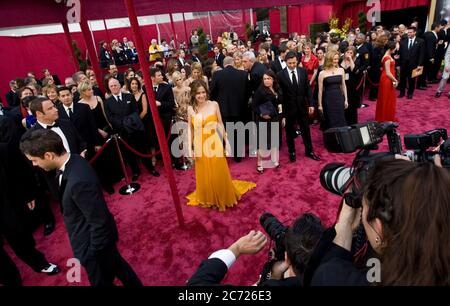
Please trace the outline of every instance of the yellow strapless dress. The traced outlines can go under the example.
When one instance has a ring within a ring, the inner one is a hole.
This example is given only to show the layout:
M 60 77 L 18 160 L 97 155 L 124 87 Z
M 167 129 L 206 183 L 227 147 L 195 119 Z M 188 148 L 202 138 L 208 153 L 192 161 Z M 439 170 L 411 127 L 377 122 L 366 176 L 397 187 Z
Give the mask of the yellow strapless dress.
M 226 208 L 235 206 L 243 194 L 256 187 L 256 183 L 237 180 L 232 180 L 225 156 L 223 145 L 221 140 L 217 132 L 217 116 L 214 114 L 202 119 L 195 116 L 191 117 L 191 123 L 194 128 L 194 146 L 195 162 L 196 190 L 187 196 L 188 201 L 187 205 L 194 206 L 199 206 L 209 208 L 216 208 L 220 211 L 225 211 Z

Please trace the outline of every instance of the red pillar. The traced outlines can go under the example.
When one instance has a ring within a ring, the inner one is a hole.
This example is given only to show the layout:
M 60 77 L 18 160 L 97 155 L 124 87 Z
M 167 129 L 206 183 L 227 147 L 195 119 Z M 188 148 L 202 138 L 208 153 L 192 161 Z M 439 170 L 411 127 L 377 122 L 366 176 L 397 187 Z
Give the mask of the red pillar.
M 169 14 L 170 18 L 171 26 L 174 40 L 175 46 L 176 49 L 178 46 L 177 40 L 177 36 L 176 34 L 174 22 L 173 18 L 172 13 Z
M 190 37 L 188 34 L 186 23 L 185 17 L 184 13 L 182 13 L 183 19 L 183 24 L 184 28 L 185 36 L 186 47 L 188 48 L 190 43 L 189 41 Z
M 184 225 L 184 220 L 178 192 L 171 164 L 171 160 L 167 143 L 167 141 L 159 115 L 157 108 L 155 99 L 152 88 L 153 88 L 148 67 L 150 66 L 146 56 L 142 36 L 140 32 L 138 21 L 133 3 L 133 0 L 124 0 L 127 9 L 131 27 L 133 34 L 135 43 L 138 53 L 140 66 L 142 71 L 147 89 L 147 94 L 152 115 L 155 125 L 159 144 L 163 159 L 165 170 L 167 174 L 173 200 L 179 224 L 182 228 Z
M 76 71 L 79 71 L 79 65 L 78 60 L 75 54 L 74 50 L 72 46 L 72 40 L 71 36 L 67 22 L 63 22 L 62 24 L 64 31 L 66 39 L 67 44 L 72 56 L 73 63 Z
M 102 73 L 101 71 L 97 53 L 95 52 L 94 43 L 90 34 L 90 30 L 87 21 L 82 16 L 80 23 L 80 25 L 82 32 L 83 37 L 88 51 L 89 57 L 91 64 L 91 68 L 94 70 L 99 88 L 104 92 L 105 90 L 103 83 L 102 77 Z

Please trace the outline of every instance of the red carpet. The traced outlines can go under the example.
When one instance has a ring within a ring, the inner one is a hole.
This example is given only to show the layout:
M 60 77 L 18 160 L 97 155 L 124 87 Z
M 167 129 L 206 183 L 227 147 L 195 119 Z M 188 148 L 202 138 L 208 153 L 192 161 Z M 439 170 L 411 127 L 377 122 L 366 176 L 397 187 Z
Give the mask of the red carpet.
M 319 162 L 303 157 L 304 149 L 301 139 L 297 139 L 297 163 L 289 164 L 286 145 L 281 152 L 281 170 L 267 169 L 263 175 L 256 174 L 256 158 L 247 158 L 239 165 L 230 160 L 230 169 L 234 178 L 257 182 L 257 187 L 244 196 L 238 206 L 223 213 L 213 210 L 186 206 L 184 196 L 195 189 L 194 170 L 175 173 L 187 225 L 185 229 L 179 229 L 168 185 L 164 175 L 157 178 L 146 175 L 141 176 L 142 189 L 134 195 L 125 197 L 117 194 L 107 198 L 110 208 L 116 219 L 120 235 L 119 249 L 135 270 L 145 285 L 183 285 L 204 258 L 217 249 L 227 247 L 238 238 L 252 229 L 261 230 L 258 217 L 265 211 L 271 212 L 282 221 L 289 223 L 304 212 L 312 212 L 320 216 L 325 224 L 329 225 L 334 221 L 339 203 L 339 198 L 327 192 L 320 186 L 319 175 L 321 168 L 329 162 L 341 161 L 349 163 L 353 158 L 353 154 L 329 154 L 323 147 L 322 136 L 316 124 L 311 128 L 315 150 L 323 159 Z M 445 96 L 434 100 L 435 86 L 425 91 L 417 91 L 413 100 L 400 99 L 397 103 L 397 112 L 400 123 L 399 131 L 402 136 L 406 133 L 418 133 L 437 127 L 450 129 L 449 114 L 450 100 Z M 49 261 L 57 263 L 64 271 L 56 276 L 45 276 L 34 272 L 14 256 L 13 257 L 22 274 L 24 285 L 88 285 L 87 276 L 82 268 L 82 283 L 72 284 L 66 280 L 66 262 L 72 255 L 66 231 L 59 211 L 54 207 L 57 218 L 57 227 L 54 233 L 48 237 L 43 237 L 41 228 L 35 234 L 38 248 L 45 253 Z M 231 269 L 225 281 L 232 284 L 251 285 L 258 279 L 258 275 L 266 258 L 267 246 L 264 252 L 251 256 L 242 256 Z M 376 102 L 366 102 L 370 107 L 359 110 L 360 122 L 374 120 Z M 382 147 L 386 150 L 386 141 Z

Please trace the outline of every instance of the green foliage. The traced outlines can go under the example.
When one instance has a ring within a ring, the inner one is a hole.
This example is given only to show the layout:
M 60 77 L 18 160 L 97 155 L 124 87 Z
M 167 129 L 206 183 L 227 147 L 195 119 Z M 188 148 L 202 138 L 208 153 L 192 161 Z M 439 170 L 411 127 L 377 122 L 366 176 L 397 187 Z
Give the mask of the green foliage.
M 366 14 L 362 11 L 358 13 L 358 26 L 360 29 L 361 33 L 366 33 L 367 29 L 367 18 Z
M 206 39 L 206 35 L 202 28 L 200 26 L 197 30 L 197 34 L 199 38 L 198 40 L 199 42 L 199 48 L 198 46 L 199 53 L 199 57 L 202 62 L 206 61 L 208 57 L 208 44 Z
M 72 43 L 72 47 L 74 51 L 76 57 L 78 61 L 78 65 L 79 65 L 81 71 L 85 71 L 88 67 L 88 62 L 82 58 L 82 55 L 80 49 L 79 49 L 75 40 L 73 40 Z

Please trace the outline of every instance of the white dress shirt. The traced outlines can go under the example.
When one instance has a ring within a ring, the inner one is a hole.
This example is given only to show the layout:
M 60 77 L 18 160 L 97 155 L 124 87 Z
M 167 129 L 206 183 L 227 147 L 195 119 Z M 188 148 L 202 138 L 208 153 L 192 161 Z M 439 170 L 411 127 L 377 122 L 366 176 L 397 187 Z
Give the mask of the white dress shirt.
M 63 103 L 63 106 L 68 116 L 69 118 L 70 116 L 69 111 L 69 107 L 71 110 L 73 115 L 74 111 L 73 104 L 74 106 L 73 102 L 70 106 L 65 106 Z
M 118 101 L 118 98 L 120 98 L 120 99 L 123 103 L 122 93 L 121 91 L 119 95 L 113 95 L 116 101 Z
M 282 69 L 285 69 L 287 66 L 286 62 L 282 60 L 280 56 L 278 56 L 278 59 L 281 65 Z
M 297 71 L 297 69 L 294 70 L 290 70 L 289 68 L 287 69 L 291 83 L 293 83 L 292 75 L 292 71 L 294 71 L 294 73 L 296 77 L 297 84 L 299 84 L 299 79 Z
M 233 265 L 236 260 L 236 258 L 233 252 L 228 249 L 224 249 L 217 251 L 210 255 L 211 256 L 207 259 L 217 258 L 224 262 L 226 265 L 228 269 Z
M 61 171 L 61 175 L 58 177 L 58 181 L 60 187 L 61 185 L 63 174 L 65 170 L 66 165 L 68 162 L 70 158 L 70 154 L 69 152 L 67 159 L 64 163 L 59 170 Z
M 70 153 L 70 148 L 66 137 L 60 127 L 55 127 L 51 128 L 51 130 L 57 133 L 60 137 L 62 139 L 63 145 L 67 153 Z M 45 124 L 41 122 L 37 121 L 44 129 L 47 129 L 47 124 Z

